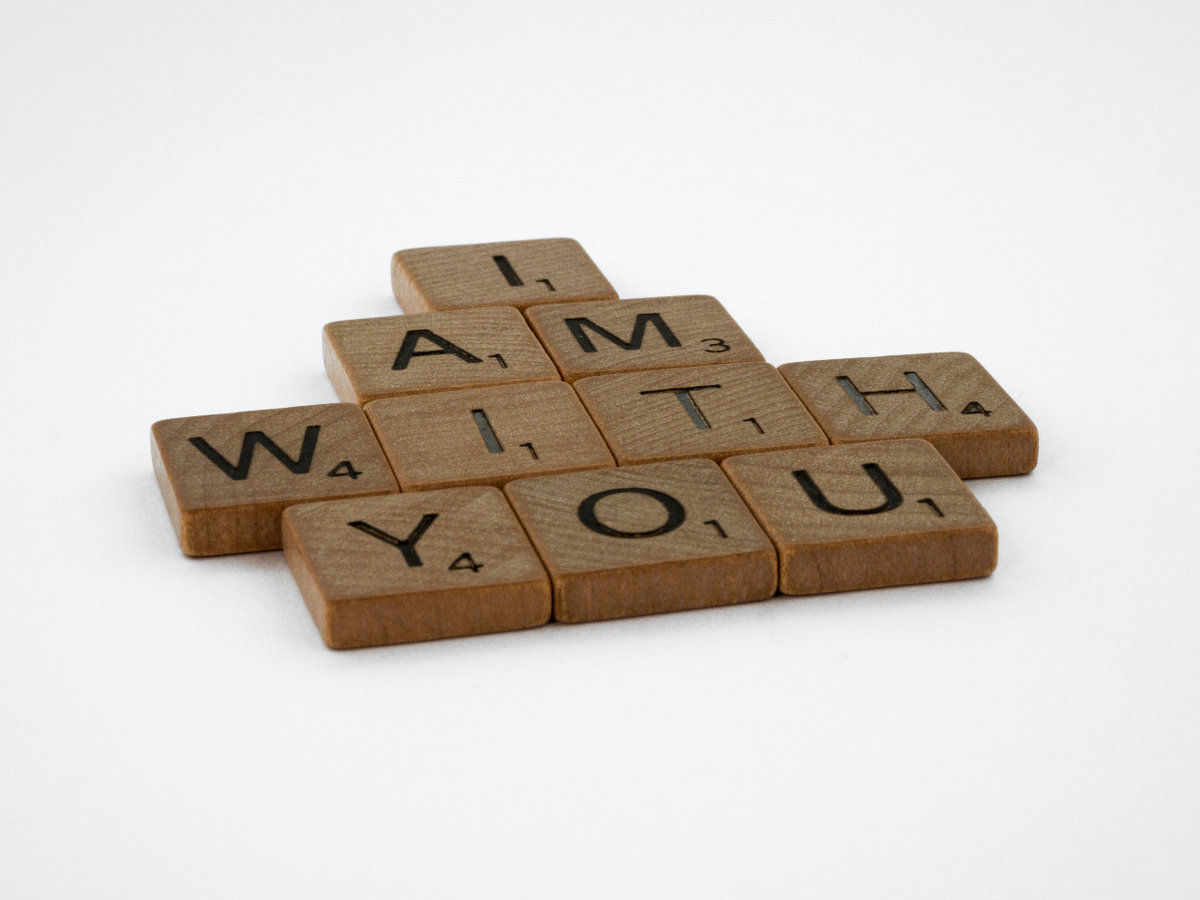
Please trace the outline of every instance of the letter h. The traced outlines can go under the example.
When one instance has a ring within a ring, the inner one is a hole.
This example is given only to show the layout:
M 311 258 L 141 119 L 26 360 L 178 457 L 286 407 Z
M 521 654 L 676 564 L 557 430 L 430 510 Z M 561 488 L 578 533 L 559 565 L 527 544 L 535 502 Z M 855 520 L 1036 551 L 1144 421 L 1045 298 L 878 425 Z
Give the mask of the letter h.
M 898 389 L 861 391 L 848 376 L 837 376 L 837 382 L 863 414 L 868 416 L 879 415 L 876 410 L 867 399 L 867 396 L 892 394 L 915 393 L 934 411 L 946 411 L 946 408 L 916 372 L 904 372 L 905 377 L 914 386 L 907 389 Z

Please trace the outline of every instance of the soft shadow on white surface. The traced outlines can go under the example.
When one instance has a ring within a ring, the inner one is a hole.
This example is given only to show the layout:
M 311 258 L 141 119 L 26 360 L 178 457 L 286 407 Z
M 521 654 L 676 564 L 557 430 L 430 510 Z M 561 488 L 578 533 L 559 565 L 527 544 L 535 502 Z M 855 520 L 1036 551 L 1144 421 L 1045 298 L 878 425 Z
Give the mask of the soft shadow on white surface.
M 797 897 L 1193 897 L 1198 893 L 1200 612 L 1195 602 L 1194 357 L 1198 271 L 1200 15 L 1188 4 L 887 5 L 610 3 L 603 6 L 364 2 L 300 8 L 278 4 L 21 6 L 0 33 L 6 137 L 0 148 L 6 264 L 0 268 L 0 335 L 6 363 L 5 626 L 0 632 L 0 835 L 0 895 L 18 897 Z M 548 236 L 577 237 L 623 296 L 715 294 L 772 362 L 955 349 L 974 353 L 1040 426 L 1043 456 L 1032 476 L 971 483 L 1000 528 L 1000 568 L 987 580 L 811 598 L 367 651 L 326 651 L 279 552 L 196 561 L 180 555 L 150 472 L 149 425 L 157 418 L 332 401 L 321 366 L 320 327 L 328 321 L 399 313 L 387 290 L 390 253 L 407 247 Z

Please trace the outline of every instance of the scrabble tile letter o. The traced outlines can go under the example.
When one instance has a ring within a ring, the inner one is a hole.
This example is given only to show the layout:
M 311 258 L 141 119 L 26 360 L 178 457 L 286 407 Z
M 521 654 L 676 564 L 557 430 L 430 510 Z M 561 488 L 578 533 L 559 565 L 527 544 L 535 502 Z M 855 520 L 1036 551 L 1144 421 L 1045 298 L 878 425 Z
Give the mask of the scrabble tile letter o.
M 552 578 L 555 619 L 566 622 L 582 622 L 754 601 L 773 595 L 776 585 L 776 556 L 771 543 L 716 464 L 709 460 L 691 460 L 519 479 L 504 488 Z

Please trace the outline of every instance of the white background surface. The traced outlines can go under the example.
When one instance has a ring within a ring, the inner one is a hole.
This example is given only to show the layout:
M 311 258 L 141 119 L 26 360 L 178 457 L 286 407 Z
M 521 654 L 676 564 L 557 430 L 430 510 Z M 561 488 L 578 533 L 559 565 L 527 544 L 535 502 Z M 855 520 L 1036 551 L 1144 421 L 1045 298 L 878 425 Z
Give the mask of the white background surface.
M 1196 573 L 1200 135 L 1200 16 L 1194 3 L 510 3 L 108 4 L 6 3 L 0 35 L 3 409 L 3 616 L 0 633 L 0 893 L 5 897 L 1196 897 L 1200 891 L 1200 612 Z M 158 418 L 334 401 L 319 359 L 325 321 L 396 313 L 388 282 L 389 254 L 403 247 L 565 235 L 578 238 L 624 297 L 714 293 L 772 361 L 944 350 L 972 351 L 1040 425 L 1043 457 L 1034 475 L 971 483 L 1001 530 L 1001 564 L 992 578 L 349 653 L 324 650 L 279 553 L 194 561 L 180 555 L 150 470 L 149 425 Z

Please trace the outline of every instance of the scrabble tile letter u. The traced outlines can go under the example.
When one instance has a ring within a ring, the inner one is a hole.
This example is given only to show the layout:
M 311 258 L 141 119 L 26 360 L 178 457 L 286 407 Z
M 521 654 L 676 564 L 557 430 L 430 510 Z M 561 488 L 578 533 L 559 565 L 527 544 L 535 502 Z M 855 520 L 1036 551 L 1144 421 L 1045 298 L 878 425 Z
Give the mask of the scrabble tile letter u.
M 780 592 L 798 595 L 980 577 L 994 570 L 997 559 L 997 531 L 990 517 L 933 446 L 922 440 L 896 440 L 788 450 L 726 458 L 723 467 L 780 551 Z

